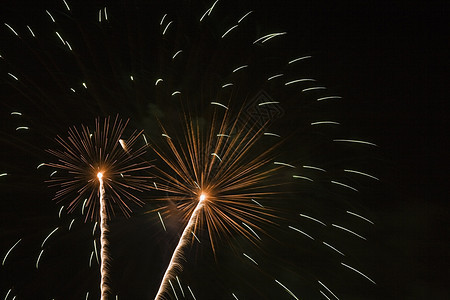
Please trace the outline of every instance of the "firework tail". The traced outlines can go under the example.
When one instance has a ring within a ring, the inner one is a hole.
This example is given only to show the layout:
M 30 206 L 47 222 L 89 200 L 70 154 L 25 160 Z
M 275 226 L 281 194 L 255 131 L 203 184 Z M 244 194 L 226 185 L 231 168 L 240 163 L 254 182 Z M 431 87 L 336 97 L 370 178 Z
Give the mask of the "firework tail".
M 159 289 L 156 296 L 155 295 L 155 300 L 159 300 L 163 299 L 163 295 L 166 291 L 166 289 L 169 285 L 169 281 L 171 278 L 175 278 L 175 273 L 177 270 L 181 270 L 182 266 L 180 260 L 183 259 L 184 248 L 189 244 L 190 237 L 199 215 L 204 205 L 205 197 L 202 195 L 187 224 L 174 251 L 169 264 L 162 279 Z
M 109 258 L 107 249 L 108 245 L 108 241 L 106 237 L 108 231 L 107 218 L 106 205 L 104 197 L 105 197 L 105 191 L 102 177 L 102 173 L 98 173 L 100 198 L 100 239 L 101 249 L 100 253 L 101 261 L 100 267 L 101 279 L 100 285 L 101 295 L 101 300 L 107 299 L 108 285 L 108 275 L 107 266 Z

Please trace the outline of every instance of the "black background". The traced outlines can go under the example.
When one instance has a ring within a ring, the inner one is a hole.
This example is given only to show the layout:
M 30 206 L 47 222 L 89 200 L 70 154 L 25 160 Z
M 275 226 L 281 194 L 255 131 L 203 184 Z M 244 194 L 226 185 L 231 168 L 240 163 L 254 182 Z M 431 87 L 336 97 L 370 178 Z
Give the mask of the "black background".
M 294 43 L 293 49 L 284 49 L 291 54 L 296 52 L 309 53 L 314 56 L 315 73 L 325 82 L 346 99 L 346 106 L 349 110 L 346 121 L 370 140 L 378 144 L 383 158 L 380 168 L 382 183 L 367 205 L 376 219 L 376 235 L 373 250 L 367 254 L 369 264 L 379 284 L 373 299 L 443 299 L 448 295 L 447 280 L 449 276 L 448 253 L 448 198 L 446 166 L 447 156 L 447 131 L 448 125 L 445 84 L 448 80 L 448 8 L 443 1 L 431 3 L 416 1 L 300 1 L 296 3 L 282 1 L 260 1 L 253 4 L 263 24 L 274 24 L 286 30 Z M 15 17 L 23 4 L 15 3 L 2 16 L 9 20 L 9 13 Z M 33 210 L 29 223 L 40 213 Z M 8 42 L 2 39 L 1 44 Z

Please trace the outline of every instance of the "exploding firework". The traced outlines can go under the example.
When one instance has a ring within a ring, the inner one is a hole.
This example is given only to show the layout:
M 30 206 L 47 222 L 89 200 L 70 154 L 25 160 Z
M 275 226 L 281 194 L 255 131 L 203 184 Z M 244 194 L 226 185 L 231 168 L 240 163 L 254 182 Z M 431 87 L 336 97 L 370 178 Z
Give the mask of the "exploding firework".
M 146 188 L 147 177 L 134 173 L 150 168 L 149 164 L 144 161 L 138 161 L 145 152 L 145 145 L 137 149 L 133 149 L 136 139 L 140 137 L 141 133 L 133 132 L 127 141 L 123 139 L 124 132 L 128 122 L 123 122 L 116 117 L 112 125 L 107 117 L 103 123 L 97 119 L 95 129 L 92 133 L 87 126 L 80 131 L 74 128 L 69 131 L 69 136 L 66 141 L 60 137 L 56 140 L 65 150 L 49 150 L 49 152 L 58 158 L 59 162 L 46 164 L 56 170 L 51 181 L 53 186 L 59 186 L 60 190 L 56 194 L 55 199 L 73 197 L 68 206 L 70 213 L 84 200 L 83 207 L 87 207 L 88 211 L 86 215 L 92 217 L 99 215 L 100 225 L 101 264 L 100 268 L 101 276 L 101 299 L 106 299 L 108 292 L 108 282 L 109 278 L 108 269 L 109 259 L 107 234 L 109 229 L 107 224 L 108 216 L 114 213 L 114 206 L 118 206 L 125 215 L 129 216 L 131 211 L 127 201 L 139 204 L 144 203 L 132 192 L 143 192 Z M 58 176 L 58 171 L 62 171 L 62 175 Z
M 104 132 L 107 124 L 98 123 L 96 128 L 71 129 L 68 139 L 59 138 L 58 142 L 65 150 L 51 152 L 62 161 L 22 176 L 42 185 L 42 176 L 52 174 L 51 181 L 61 187 L 55 198 L 67 201 L 67 207 L 42 209 L 24 200 L 28 211 L 40 216 L 58 213 L 59 219 L 46 218 L 35 239 L 11 233 L 5 241 L 5 266 L 32 265 L 1 287 L 11 296 L 25 290 L 39 290 L 45 299 L 78 291 L 77 297 L 95 297 L 96 286 L 81 284 L 91 271 L 82 270 L 61 277 L 73 279 L 78 284 L 68 284 L 55 276 L 42 286 L 43 278 L 64 266 L 92 265 L 98 257 L 96 240 L 91 239 L 99 226 L 96 222 L 92 228 L 65 217 L 64 210 L 82 213 L 85 220 L 102 220 L 101 194 L 108 221 L 117 210 L 129 216 L 131 203 L 139 204 L 141 199 L 135 192 L 152 189 L 145 193 L 147 214 L 135 213 L 128 224 L 139 225 L 116 238 L 123 247 L 118 264 L 126 270 L 120 280 L 112 280 L 112 289 L 123 299 L 153 297 L 159 288 L 164 297 L 211 298 L 335 298 L 348 295 L 355 282 L 371 282 L 371 278 L 360 271 L 365 269 L 351 249 L 362 249 L 372 221 L 364 216 L 364 206 L 355 203 L 374 176 L 365 171 L 367 154 L 374 145 L 349 135 L 339 115 L 341 98 L 311 75 L 311 56 L 305 51 L 294 52 L 288 31 L 258 23 L 258 11 L 239 5 L 217 1 L 193 4 L 173 2 L 164 7 L 145 2 L 106 6 L 92 4 L 85 6 L 63 2 L 32 12 L 25 25 L 15 19 L 6 20 L 1 34 L 12 42 L 0 49 L 5 70 L 2 78 L 8 85 L 5 111 L 12 112 L 5 127 L 16 133 L 3 136 L 9 146 L 20 151 L 7 155 L 17 161 L 23 153 L 24 166 L 30 169 L 49 159 L 41 149 L 56 148 L 52 137 L 63 134 L 60 129 L 87 122 L 95 117 L 120 114 L 132 120 L 134 128 L 144 128 L 152 148 L 146 160 L 156 159 L 152 179 L 139 176 L 144 166 L 143 148 L 133 149 L 139 132 L 120 142 L 123 133 L 116 129 L 126 125 L 116 119 L 109 133 Z M 22 182 L 16 167 L 7 164 L 0 172 L 2 181 Z M 73 251 L 68 247 L 57 246 L 56 235 L 63 246 L 86 240 Z M 66 261 L 59 253 L 75 253 L 73 261 Z M 26 257 L 31 248 L 30 258 L 19 265 L 17 257 Z M 28 229 L 35 218 L 19 215 L 18 219 L 29 220 Z M 120 222 L 119 230 L 131 226 Z M 38 198 L 49 199 L 45 192 Z

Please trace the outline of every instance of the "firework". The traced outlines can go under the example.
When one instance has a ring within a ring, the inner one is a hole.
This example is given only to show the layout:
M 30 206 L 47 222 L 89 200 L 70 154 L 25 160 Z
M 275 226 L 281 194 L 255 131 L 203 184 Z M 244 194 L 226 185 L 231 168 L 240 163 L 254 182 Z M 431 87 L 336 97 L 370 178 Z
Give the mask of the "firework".
M 57 141 L 64 150 L 49 150 L 49 152 L 58 158 L 58 163 L 49 163 L 48 166 L 60 171 L 54 175 L 51 181 L 53 186 L 57 186 L 61 189 L 55 194 L 55 201 L 70 196 L 75 192 L 76 196 L 70 201 L 68 208 L 69 212 L 74 210 L 84 198 L 88 199 L 82 204 L 88 207 L 87 217 L 93 218 L 99 215 L 101 232 L 100 241 L 101 264 L 100 268 L 101 274 L 101 299 L 106 299 L 108 291 L 108 283 L 109 277 L 108 270 L 109 260 L 107 235 L 108 231 L 107 221 L 110 215 L 114 213 L 114 206 L 118 207 L 126 216 L 130 215 L 131 209 L 126 201 L 130 201 L 139 204 L 144 203 L 132 192 L 141 192 L 147 188 L 147 177 L 135 173 L 151 167 L 146 161 L 139 160 L 145 152 L 145 145 L 135 150 L 133 146 L 142 132 L 133 132 L 127 141 L 122 140 L 127 123 L 120 120 L 116 117 L 112 125 L 109 118 L 105 118 L 103 122 L 97 119 L 95 129 L 92 133 L 87 126 L 82 126 L 81 132 L 75 128 L 70 129 L 67 141 L 58 136 Z M 100 201 L 95 200 L 97 194 Z
M 270 163 L 273 158 L 275 146 L 265 149 L 260 140 L 264 135 L 265 126 L 258 127 L 240 113 L 231 121 L 227 106 L 217 108 L 226 112 L 214 112 L 206 131 L 188 114 L 185 114 L 183 136 L 172 136 L 163 128 L 163 142 L 152 143 L 152 148 L 163 164 L 155 168 L 159 172 L 155 174 L 155 189 L 169 194 L 168 198 L 159 198 L 159 200 L 169 200 L 175 202 L 183 215 L 182 219 L 187 220 L 187 224 L 173 253 L 171 260 L 162 280 L 156 299 L 162 298 L 170 283 L 182 269 L 182 261 L 188 246 L 197 236 L 201 228 L 205 228 L 208 234 L 212 249 L 215 253 L 217 237 L 231 237 L 237 234 L 242 235 L 256 243 L 260 238 L 255 231 L 264 232 L 263 226 L 272 223 L 274 216 L 270 207 L 264 207 L 255 204 L 274 196 L 274 188 L 282 184 L 273 178 L 279 167 Z M 163 206 L 160 210 L 167 208 Z
M 151 189 L 145 197 L 153 200 L 144 208 L 152 213 L 136 216 L 149 232 L 138 236 L 136 227 L 123 237 L 123 261 L 135 266 L 128 274 L 134 283 L 110 288 L 136 299 L 142 298 L 142 286 L 148 287 L 148 294 L 167 297 L 181 293 L 194 298 L 229 297 L 260 297 L 278 298 L 281 293 L 293 298 L 345 295 L 344 282 L 336 282 L 334 273 L 358 275 L 365 281 L 363 267 L 350 253 L 369 237 L 367 225 L 373 225 L 361 206 L 353 200 L 364 196 L 365 180 L 376 180 L 361 157 L 354 155 L 376 145 L 347 134 L 345 120 L 339 119 L 339 103 L 344 99 L 311 75 L 311 55 L 294 47 L 291 33 L 279 28 L 262 25 L 257 20 L 260 11 L 220 1 L 206 3 L 176 2 L 160 9 L 154 3 L 122 4 L 95 8 L 66 2 L 34 12 L 27 26 L 10 19 L 6 20 L 2 32 L 12 42 L 0 49 L 5 81 L 15 92 L 2 103 L 11 113 L 9 122 L 14 134 L 3 139 L 26 154 L 24 160 L 34 168 L 43 158 L 42 149 L 55 148 L 53 138 L 70 125 L 83 123 L 97 116 L 121 114 L 134 120 L 133 127 L 145 128 L 147 137 L 137 132 L 123 139 L 125 124 L 118 120 L 98 121 L 95 128 L 70 129 L 68 138 L 56 139 L 63 151 L 51 150 L 60 162 L 40 166 L 38 174 L 28 176 L 40 179 L 51 168 L 51 185 L 59 188 L 54 199 L 65 203 L 63 208 L 59 208 L 57 226 L 50 220 L 39 233 L 38 251 L 33 253 L 32 269 L 46 275 L 45 265 L 59 269 L 50 259 L 57 238 L 74 243 L 81 239 L 76 218 L 65 219 L 63 211 L 81 212 L 86 221 L 99 221 L 86 229 L 92 251 L 80 254 L 80 260 L 91 266 L 100 255 L 102 274 L 107 273 L 107 226 L 116 211 L 130 217 L 132 205 L 141 205 L 141 192 Z M 8 238 L 3 264 L 14 263 L 16 255 L 34 246 L 24 235 Z M 136 149 L 138 135 L 145 144 L 148 136 L 156 160 L 151 179 L 141 175 L 148 165 L 143 158 L 144 147 Z M 131 259 L 125 241 L 139 240 L 136 245 L 150 244 L 146 253 Z M 1 168 L 0 180 L 18 180 L 14 168 Z M 141 218 L 153 218 L 164 226 L 164 233 L 160 233 Z M 158 246 L 171 255 L 170 260 L 152 259 Z M 92 287 L 77 287 L 87 297 L 92 296 Z M 89 238 L 101 229 L 99 256 L 97 241 Z M 36 209 L 36 214 L 46 215 L 55 210 Z M 173 245 L 169 234 L 180 235 Z M 197 257 L 199 250 L 213 257 Z M 225 261 L 228 266 L 217 271 L 216 267 Z M 163 125 L 162 135 L 154 136 L 161 131 L 157 120 Z M 101 280 L 102 295 L 107 282 Z M 246 278 L 257 278 L 249 284 Z M 72 232 L 64 236 L 64 228 Z

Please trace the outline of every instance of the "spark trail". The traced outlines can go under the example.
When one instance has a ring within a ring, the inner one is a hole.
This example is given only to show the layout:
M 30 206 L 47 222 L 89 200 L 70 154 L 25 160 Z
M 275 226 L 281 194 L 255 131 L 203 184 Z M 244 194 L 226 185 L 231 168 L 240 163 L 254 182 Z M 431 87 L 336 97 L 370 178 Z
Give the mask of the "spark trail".
M 108 241 L 106 236 L 108 232 L 107 217 L 105 198 L 105 191 L 103 181 L 103 172 L 98 172 L 97 176 L 99 180 L 99 191 L 100 213 L 100 228 L 101 232 L 100 236 L 101 252 L 100 250 L 101 264 L 100 268 L 101 276 L 101 284 L 100 282 L 101 298 L 102 300 L 106 299 L 109 288 L 108 287 L 108 276 L 109 278 L 108 269 L 108 262 L 109 258 L 108 249 Z
M 196 224 L 202 209 L 204 206 L 205 200 L 207 202 L 206 195 L 202 193 L 199 198 L 198 203 L 191 216 L 187 224 L 173 253 L 172 257 L 163 277 L 163 278 L 156 296 L 155 295 L 155 300 L 162 299 L 168 285 L 169 280 L 176 277 L 176 271 L 182 269 L 182 265 L 180 261 L 184 258 L 184 249 L 189 245 L 189 241 L 192 240 L 191 233 Z

